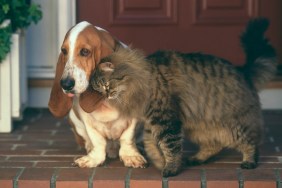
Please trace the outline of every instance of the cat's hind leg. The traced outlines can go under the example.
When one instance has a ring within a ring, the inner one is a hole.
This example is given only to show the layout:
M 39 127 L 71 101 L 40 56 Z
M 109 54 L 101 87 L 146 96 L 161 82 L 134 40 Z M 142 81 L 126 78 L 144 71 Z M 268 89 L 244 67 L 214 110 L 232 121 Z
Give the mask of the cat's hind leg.
M 256 168 L 258 164 L 259 156 L 258 146 L 262 143 L 263 133 L 263 121 L 261 117 L 260 109 L 258 108 L 248 108 L 247 111 L 246 110 L 244 114 L 239 114 L 240 118 L 237 118 L 233 121 L 235 122 L 233 127 L 237 127 L 236 134 L 233 135 L 237 135 L 234 139 L 233 148 L 242 153 L 243 157 L 242 163 L 241 164 L 241 168 L 244 169 L 252 169 Z
M 240 144 L 237 148 L 238 151 L 242 153 L 243 156 L 243 160 L 240 166 L 243 169 L 253 169 L 257 167 L 258 162 L 259 154 L 258 150 L 256 146 L 251 144 Z
M 178 119 L 173 121 L 160 119 L 160 124 L 152 124 L 151 127 L 152 135 L 156 142 L 164 158 L 164 166 L 162 170 L 162 176 L 166 177 L 171 176 L 173 176 L 179 173 L 182 168 L 183 164 L 182 160 L 183 154 L 183 136 L 181 130 L 181 123 Z
M 153 137 L 151 131 L 151 127 L 149 127 L 145 126 L 144 133 L 143 132 L 143 137 L 144 147 L 146 154 L 150 160 L 154 165 L 155 167 L 162 170 L 164 168 L 165 162 L 164 157 L 156 141 Z
M 195 155 L 188 158 L 187 165 L 199 165 L 204 163 L 210 158 L 218 153 L 223 149 L 222 145 L 218 143 L 219 144 L 210 144 L 204 143 L 206 144 L 201 144 L 199 150 Z

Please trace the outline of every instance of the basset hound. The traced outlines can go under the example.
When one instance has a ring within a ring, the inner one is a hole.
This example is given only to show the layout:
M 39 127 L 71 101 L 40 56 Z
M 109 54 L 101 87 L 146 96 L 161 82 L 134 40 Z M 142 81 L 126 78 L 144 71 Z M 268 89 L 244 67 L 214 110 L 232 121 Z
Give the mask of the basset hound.
M 63 42 L 57 64 L 54 82 L 51 92 L 48 106 L 52 114 L 57 117 L 63 117 L 69 114 L 69 121 L 73 128 L 76 140 L 80 145 L 86 149 L 88 154 L 74 161 L 80 167 L 95 167 L 101 164 L 105 161 L 106 155 L 113 158 L 119 156 L 126 166 L 131 167 L 144 167 L 147 162 L 137 149 L 134 141 L 134 137 L 137 120 L 135 119 L 128 120 L 120 117 L 116 109 L 111 108 L 99 93 L 95 92 L 89 85 L 90 76 L 101 59 L 111 54 L 115 49 L 127 46 L 115 38 L 102 28 L 96 27 L 85 21 L 83 21 L 71 28 L 67 33 Z M 113 140 L 119 139 L 120 147 Z

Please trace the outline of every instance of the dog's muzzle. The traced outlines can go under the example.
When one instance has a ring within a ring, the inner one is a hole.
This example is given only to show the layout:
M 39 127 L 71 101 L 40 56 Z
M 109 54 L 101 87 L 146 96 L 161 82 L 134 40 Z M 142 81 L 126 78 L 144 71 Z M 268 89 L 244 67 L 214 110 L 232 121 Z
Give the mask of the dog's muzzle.
M 70 77 L 67 77 L 62 79 L 61 78 L 60 83 L 61 87 L 66 91 L 72 91 L 72 89 L 73 89 L 75 85 L 75 81 L 74 79 Z

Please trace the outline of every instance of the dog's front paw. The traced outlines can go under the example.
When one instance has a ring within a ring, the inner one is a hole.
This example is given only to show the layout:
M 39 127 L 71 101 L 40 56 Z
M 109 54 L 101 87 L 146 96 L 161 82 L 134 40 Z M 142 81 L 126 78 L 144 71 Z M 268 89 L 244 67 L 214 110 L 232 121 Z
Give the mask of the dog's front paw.
M 100 165 L 105 161 L 103 160 L 96 160 L 90 156 L 89 155 L 85 155 L 87 156 L 84 156 L 75 160 L 75 165 L 81 168 L 89 168 L 96 167 Z
M 146 168 L 147 166 L 147 162 L 146 160 L 141 154 L 137 153 L 134 155 L 126 155 L 120 156 L 120 158 L 123 162 L 126 167 L 141 168 Z

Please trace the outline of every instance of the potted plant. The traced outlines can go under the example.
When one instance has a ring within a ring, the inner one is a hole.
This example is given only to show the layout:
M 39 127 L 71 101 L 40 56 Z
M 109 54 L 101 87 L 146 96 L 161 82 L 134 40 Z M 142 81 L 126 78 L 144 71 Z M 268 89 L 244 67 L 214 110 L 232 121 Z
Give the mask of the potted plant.
M 40 6 L 28 0 L 0 0 L 0 132 L 10 132 L 12 129 L 12 118 L 21 118 L 22 105 L 21 102 L 22 97 L 27 90 L 27 83 L 25 59 L 24 29 L 31 25 L 32 23 L 36 23 L 42 19 L 42 12 Z M 24 89 L 24 92 L 21 90 Z
M 30 0 L 29 1 L 25 0 L 0 0 L 0 55 L 0 63 L 3 61 L 6 56 L 10 51 L 10 48 L 11 44 L 10 40 L 12 33 L 14 33 L 18 32 L 23 29 L 28 27 L 31 23 L 37 23 L 42 17 L 42 13 L 40 8 L 39 5 L 30 2 Z

